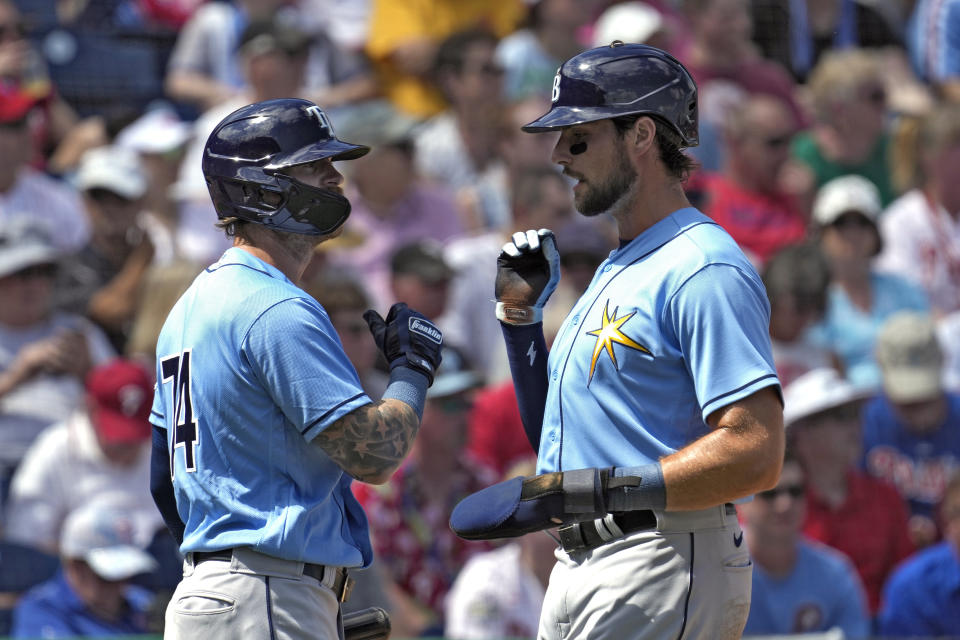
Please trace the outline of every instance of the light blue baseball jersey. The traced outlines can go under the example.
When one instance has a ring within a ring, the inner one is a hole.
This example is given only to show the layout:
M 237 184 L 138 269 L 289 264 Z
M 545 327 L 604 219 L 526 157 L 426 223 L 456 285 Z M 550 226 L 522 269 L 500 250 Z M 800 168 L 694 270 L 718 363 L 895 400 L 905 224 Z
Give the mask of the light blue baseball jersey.
M 351 480 L 320 448 L 309 442 L 329 425 L 360 406 L 370 403 L 327 315 L 318 303 L 274 268 L 241 249 L 231 248 L 213 265 L 200 274 L 171 311 L 160 334 L 157 349 L 157 384 L 151 422 L 167 430 L 177 508 L 186 527 L 181 552 L 218 550 L 241 546 L 283 559 L 338 566 L 367 566 L 372 558 L 367 521 L 350 488 Z
M 760 277 L 732 238 L 717 224 L 694 208 L 678 210 L 614 252 L 601 264 L 590 285 L 564 321 L 552 345 L 548 361 L 549 384 L 538 459 L 538 473 L 589 467 L 631 466 L 654 462 L 709 432 L 705 419 L 710 413 L 777 382 L 769 338 L 769 303 Z

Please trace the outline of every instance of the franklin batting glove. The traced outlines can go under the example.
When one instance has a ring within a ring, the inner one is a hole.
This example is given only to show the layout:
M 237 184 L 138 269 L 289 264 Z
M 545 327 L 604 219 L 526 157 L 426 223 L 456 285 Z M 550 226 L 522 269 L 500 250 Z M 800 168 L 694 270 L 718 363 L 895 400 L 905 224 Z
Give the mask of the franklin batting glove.
M 434 374 L 442 359 L 442 332 L 421 314 L 411 309 L 405 303 L 399 302 L 392 306 L 385 321 L 375 310 L 368 310 L 363 315 L 378 347 L 386 357 L 391 370 L 401 366 L 412 368 L 426 375 L 429 385 L 433 383 Z
M 510 242 L 505 243 L 497 260 L 498 269 L 495 283 L 496 309 L 497 318 L 507 324 L 521 325 L 534 324 L 542 321 L 542 308 L 557 286 L 560 276 L 560 261 L 553 232 L 548 229 L 540 229 L 514 233 Z

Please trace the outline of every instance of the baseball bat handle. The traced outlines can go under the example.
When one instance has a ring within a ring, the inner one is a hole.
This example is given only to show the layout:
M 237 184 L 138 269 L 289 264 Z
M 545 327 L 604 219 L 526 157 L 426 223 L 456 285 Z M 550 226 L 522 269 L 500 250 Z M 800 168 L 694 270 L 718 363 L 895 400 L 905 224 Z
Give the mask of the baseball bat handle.
M 343 623 L 345 640 L 385 640 L 390 637 L 391 625 L 389 616 L 384 609 L 377 607 L 371 607 L 362 610 L 349 613 L 343 615 Z

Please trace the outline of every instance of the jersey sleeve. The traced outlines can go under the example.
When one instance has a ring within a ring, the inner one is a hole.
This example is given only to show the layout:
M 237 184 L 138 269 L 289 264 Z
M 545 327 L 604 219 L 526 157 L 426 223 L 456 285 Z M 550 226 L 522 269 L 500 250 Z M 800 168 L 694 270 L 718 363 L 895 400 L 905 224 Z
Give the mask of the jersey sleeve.
M 769 334 L 769 303 L 762 283 L 736 266 L 727 264 L 713 264 L 699 270 L 682 284 L 669 302 L 665 310 L 668 329 L 679 344 L 691 375 L 704 420 L 716 410 L 748 396 L 765 387 L 779 384 L 773 360 Z
M 325 312 L 305 299 L 293 298 L 276 304 L 263 313 L 252 325 L 242 345 L 243 356 L 286 417 L 308 441 L 341 417 L 371 401 L 362 388 L 357 372 L 346 356 L 339 339 Z

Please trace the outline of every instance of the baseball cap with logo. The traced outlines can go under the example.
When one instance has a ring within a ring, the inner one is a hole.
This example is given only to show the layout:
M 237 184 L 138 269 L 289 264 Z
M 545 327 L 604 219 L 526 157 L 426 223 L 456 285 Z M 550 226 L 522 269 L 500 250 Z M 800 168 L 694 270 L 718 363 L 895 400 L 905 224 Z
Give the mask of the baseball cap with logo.
M 804 373 L 787 386 L 784 392 L 784 427 L 789 427 L 806 418 L 846 405 L 862 401 L 874 395 L 875 389 L 856 386 L 850 383 L 831 367 L 820 367 Z
M 77 188 L 83 191 L 102 189 L 112 192 L 128 200 L 135 200 L 145 193 L 147 186 L 147 179 L 138 155 L 132 150 L 114 145 L 92 148 L 82 156 L 75 180 Z
M 133 361 L 118 357 L 94 369 L 87 377 L 86 390 L 90 400 L 91 419 L 98 434 L 106 441 L 112 443 L 137 442 L 148 440 L 152 431 L 149 419 L 153 396 L 153 384 L 150 375 L 145 368 Z
M 84 560 L 100 578 L 109 581 L 125 580 L 137 575 L 153 571 L 158 566 L 153 557 L 134 543 L 134 523 L 124 511 L 108 502 L 102 503 L 94 501 L 77 508 L 68 515 L 62 529 L 60 545 L 62 557 Z
M 943 353 L 937 338 L 935 325 L 930 315 L 911 311 L 902 311 L 890 316 L 881 328 L 877 338 L 876 357 L 881 370 L 884 392 L 893 402 L 906 403 L 928 400 L 936 397 L 942 390 L 942 379 Z

